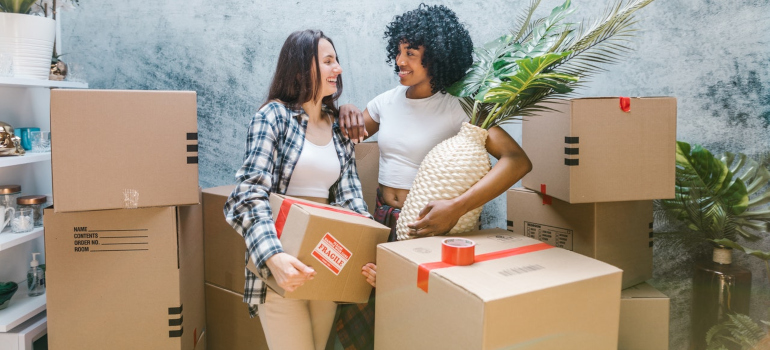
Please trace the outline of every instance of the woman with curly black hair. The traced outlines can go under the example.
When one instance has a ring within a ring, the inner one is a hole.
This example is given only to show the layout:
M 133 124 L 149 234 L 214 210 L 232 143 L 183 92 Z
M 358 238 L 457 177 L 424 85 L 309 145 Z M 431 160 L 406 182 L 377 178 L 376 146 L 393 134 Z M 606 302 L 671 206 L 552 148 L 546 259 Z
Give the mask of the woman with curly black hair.
M 379 95 L 369 102 L 363 113 L 352 105 L 341 106 L 340 125 L 345 135 L 357 143 L 377 132 L 380 152 L 377 200 L 375 219 L 391 228 L 390 241 L 396 240 L 396 221 L 422 161 L 433 147 L 458 133 L 463 123 L 470 122 L 458 98 L 446 93 L 446 89 L 464 76 L 472 64 L 472 41 L 468 32 L 452 10 L 442 5 L 432 6 L 421 4 L 418 8 L 395 17 L 384 32 L 387 40 L 387 62 L 393 64 L 401 85 Z M 521 147 L 500 127 L 494 127 L 489 130 L 486 148 L 498 161 L 488 174 L 458 198 L 430 202 L 420 213 L 418 221 L 408 224 L 414 237 L 446 234 L 466 212 L 479 207 L 503 193 L 531 170 L 531 163 Z M 341 343 L 347 349 L 368 349 L 373 347 L 373 300 L 370 304 L 343 306 L 337 328 Z M 367 263 L 361 270 L 371 285 L 376 286 L 376 265 Z

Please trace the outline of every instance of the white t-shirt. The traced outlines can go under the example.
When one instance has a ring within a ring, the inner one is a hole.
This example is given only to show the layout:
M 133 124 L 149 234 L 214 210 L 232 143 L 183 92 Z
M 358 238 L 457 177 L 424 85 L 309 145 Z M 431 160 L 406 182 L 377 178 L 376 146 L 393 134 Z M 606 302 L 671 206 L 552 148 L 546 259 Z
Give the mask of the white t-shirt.
M 333 137 L 327 145 L 321 146 L 316 145 L 305 138 L 301 152 L 291 176 L 289 184 L 286 191 L 286 195 L 302 197 L 310 197 L 327 198 L 329 195 L 329 190 L 340 177 L 341 169 L 341 164 L 334 145 Z
M 469 118 L 463 110 L 458 98 L 448 94 L 437 93 L 425 99 L 410 99 L 406 97 L 407 86 L 400 86 L 380 94 L 367 104 L 367 110 L 374 121 L 379 123 L 378 140 L 380 152 L 378 182 L 383 185 L 400 189 L 411 189 L 420 164 L 431 149 L 441 142 L 457 134 L 460 130 L 463 122 L 468 122 Z

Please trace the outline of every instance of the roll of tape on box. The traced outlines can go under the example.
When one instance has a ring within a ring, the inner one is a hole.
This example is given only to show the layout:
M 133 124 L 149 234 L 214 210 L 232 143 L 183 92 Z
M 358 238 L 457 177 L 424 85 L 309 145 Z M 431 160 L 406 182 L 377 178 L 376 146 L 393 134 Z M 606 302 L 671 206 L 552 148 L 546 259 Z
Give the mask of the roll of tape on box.
M 464 266 L 473 264 L 475 255 L 475 242 L 471 240 L 462 238 L 447 238 L 442 241 L 442 262 L 458 266 Z

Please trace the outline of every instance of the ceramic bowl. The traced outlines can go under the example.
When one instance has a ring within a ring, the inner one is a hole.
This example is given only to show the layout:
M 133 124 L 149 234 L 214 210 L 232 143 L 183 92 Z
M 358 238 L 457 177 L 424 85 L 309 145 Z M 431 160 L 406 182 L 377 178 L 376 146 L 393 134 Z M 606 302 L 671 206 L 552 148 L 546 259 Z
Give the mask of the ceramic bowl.
M 11 297 L 14 295 L 18 288 L 18 284 L 14 282 L 0 282 L 0 309 L 6 308 L 10 302 Z

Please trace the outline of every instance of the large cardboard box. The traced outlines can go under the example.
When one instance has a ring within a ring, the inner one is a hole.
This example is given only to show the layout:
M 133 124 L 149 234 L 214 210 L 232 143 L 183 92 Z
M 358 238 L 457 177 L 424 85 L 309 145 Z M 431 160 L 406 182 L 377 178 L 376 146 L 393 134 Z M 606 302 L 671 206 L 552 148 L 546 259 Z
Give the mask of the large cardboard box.
M 674 198 L 676 118 L 676 99 L 670 97 L 630 98 L 630 111 L 624 112 L 617 97 L 562 100 L 549 105 L 554 111 L 541 113 L 523 122 L 523 146 L 533 165 L 533 170 L 522 179 L 523 186 L 571 203 L 585 203 Z
M 245 267 L 246 247 L 244 239 L 226 222 L 223 210 L 226 200 L 235 187 L 234 185 L 227 185 L 203 190 L 202 198 L 203 206 L 203 222 L 205 269 L 205 281 L 228 290 L 243 294 L 245 281 Z
M 208 346 L 208 350 L 269 350 L 265 337 L 259 318 L 250 318 L 247 305 L 243 303 L 242 293 L 237 293 L 206 283 L 205 287 L 206 297 L 206 310 Z
M 203 279 L 202 214 L 200 205 L 194 206 L 111 210 L 68 213 L 55 213 L 51 208 L 45 211 L 45 240 L 47 271 L 48 340 L 52 349 L 62 350 L 75 349 L 163 349 L 196 350 L 206 348 L 199 341 L 205 330 L 205 312 Z
M 372 289 L 361 273 L 361 267 L 370 262 L 375 262 L 376 246 L 387 241 L 390 229 L 375 221 L 345 209 L 306 201 L 271 193 L 270 202 L 276 224 L 276 230 L 281 232 L 280 239 L 284 252 L 296 257 L 317 272 L 315 278 L 306 282 L 302 287 L 290 292 L 283 290 L 271 275 L 266 281 L 269 287 L 286 298 L 312 300 L 327 300 L 339 302 L 364 303 L 368 301 Z M 251 259 L 247 266 L 253 273 L 258 270 Z
M 526 189 L 518 188 L 507 191 L 507 213 L 508 229 L 516 233 L 608 263 L 623 270 L 623 288 L 627 288 L 652 278 L 653 240 L 652 236 L 653 206 L 652 201 L 635 201 L 600 203 L 570 204 Z
M 53 89 L 51 95 L 52 168 L 54 209 L 57 213 L 94 210 L 198 204 L 198 154 L 196 92 L 187 91 L 126 91 Z
M 623 350 L 667 350 L 669 343 L 669 305 L 670 301 L 668 297 L 648 284 L 643 283 L 621 291 L 620 323 L 618 349 Z
M 362 187 L 363 195 L 365 201 L 368 207 L 368 211 L 373 214 L 376 208 L 376 193 L 379 186 L 378 178 L 379 170 L 379 149 L 377 141 L 373 142 L 365 142 L 355 145 L 356 166 Z
M 551 247 L 539 241 L 499 229 L 477 231 L 463 236 L 476 242 L 475 251 L 477 262 L 468 266 L 451 266 L 436 268 L 442 257 L 441 242 L 445 237 L 429 237 L 378 245 L 377 260 L 378 264 L 375 345 L 377 350 L 406 349 L 552 349 L 590 350 L 617 349 L 621 270 L 607 264 L 563 249 Z M 418 287 L 418 281 L 427 282 L 427 292 Z M 490 260 L 478 262 L 485 257 Z

